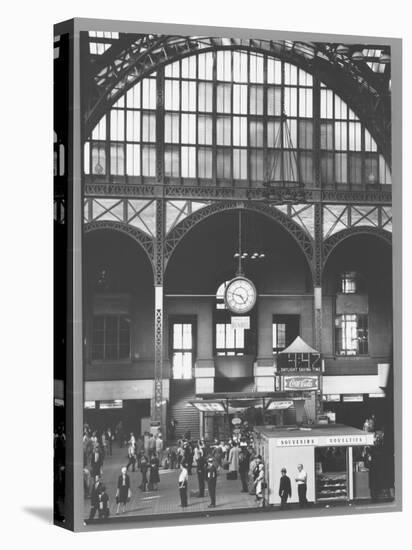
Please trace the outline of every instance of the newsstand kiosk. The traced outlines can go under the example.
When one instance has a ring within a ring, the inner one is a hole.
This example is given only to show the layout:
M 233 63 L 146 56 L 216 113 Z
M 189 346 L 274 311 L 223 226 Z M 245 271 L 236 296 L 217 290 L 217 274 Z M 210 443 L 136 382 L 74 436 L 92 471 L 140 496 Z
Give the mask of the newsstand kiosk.
M 287 474 L 291 479 L 292 495 L 288 502 L 293 503 L 298 502 L 298 492 L 295 477 L 298 472 L 297 465 L 301 463 L 307 474 L 307 498 L 308 502 L 325 503 L 344 500 L 350 501 L 369 497 L 369 472 L 361 459 L 363 451 L 374 444 L 374 435 L 349 426 L 335 424 L 331 425 L 316 425 L 309 427 L 288 427 L 264 426 L 255 428 L 255 438 L 256 450 L 264 459 L 267 485 L 266 498 L 269 505 L 280 505 L 279 484 L 282 468 L 286 468 Z

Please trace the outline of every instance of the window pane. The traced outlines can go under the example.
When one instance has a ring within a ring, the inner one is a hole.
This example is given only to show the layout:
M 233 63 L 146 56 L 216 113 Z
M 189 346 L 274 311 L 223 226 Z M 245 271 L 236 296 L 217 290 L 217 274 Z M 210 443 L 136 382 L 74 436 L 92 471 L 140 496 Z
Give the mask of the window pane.
M 233 179 L 247 179 L 247 150 L 237 149 L 233 149 Z
M 233 52 L 233 80 L 236 82 L 247 82 L 248 80 L 247 75 L 247 71 L 248 55 L 243 52 Z
M 297 83 L 297 67 L 288 63 L 284 63 L 284 80 L 285 84 L 296 85 Z
M 182 349 L 183 347 L 183 328 L 182 324 L 177 324 L 176 322 L 173 326 L 173 349 Z
M 196 147 L 181 147 L 181 173 L 182 177 L 196 177 Z
M 216 137 L 218 145 L 231 145 L 231 117 L 217 117 L 216 126 L 216 131 L 217 135 Z
M 218 84 L 217 87 L 217 112 L 230 113 L 231 111 L 231 84 Z
M 250 120 L 249 127 L 250 141 L 250 145 L 254 147 L 263 147 L 263 121 L 259 120 Z
M 263 56 L 259 55 L 249 54 L 250 70 L 250 82 L 263 83 L 264 75 L 264 60 Z
M 180 74 L 180 65 L 179 61 L 173 63 L 165 65 L 165 76 L 168 77 L 179 78 Z
M 186 324 L 186 322 L 183 326 L 182 348 L 187 350 L 192 349 L 192 325 L 190 324 Z
M 179 114 L 171 113 L 165 113 L 165 139 L 166 143 L 179 143 Z
M 140 145 L 136 144 L 127 144 L 127 175 L 136 176 L 141 174 L 140 166 Z
M 233 145 L 238 146 L 247 146 L 247 117 L 233 117 Z
M 284 124 L 283 139 L 285 148 L 297 148 L 297 121 L 294 119 L 287 119 Z
M 247 85 L 242 85 L 234 84 L 233 87 L 233 112 L 237 114 L 247 114 Z
M 106 116 L 104 116 L 96 126 L 92 132 L 91 136 L 93 140 L 106 140 Z
M 299 123 L 299 147 L 302 149 L 312 149 L 313 145 L 313 121 L 304 121 L 300 120 Z
M 106 156 L 105 145 L 99 144 L 92 144 L 92 174 L 101 175 L 106 173 Z
M 281 115 L 281 88 L 279 87 L 275 88 L 271 87 L 267 89 L 267 109 L 268 115 L 272 115 L 279 116 Z
M 263 114 L 263 86 L 255 86 L 251 85 L 249 88 L 249 114 Z
M 110 139 L 113 141 L 124 141 L 124 110 L 112 109 L 110 113 Z
M 362 184 L 362 157 L 360 153 L 351 153 L 349 156 L 349 179 L 350 183 L 355 184 Z
M 212 178 L 212 148 L 204 148 L 200 147 L 198 151 L 198 178 Z
M 225 325 L 223 324 L 218 323 L 217 325 L 216 323 L 216 348 L 219 349 L 224 349 L 225 347 Z
M 281 61 L 272 58 L 268 58 L 267 63 L 267 82 L 270 83 L 281 84 L 282 78 Z
M 128 110 L 127 113 L 127 132 L 126 137 L 127 141 L 140 142 L 140 111 L 132 111 Z
M 255 181 L 263 181 L 263 151 L 259 150 L 250 150 L 250 178 Z
M 231 179 L 231 149 L 217 149 L 216 163 L 217 177 L 220 178 Z
M 196 86 L 196 82 L 182 81 L 181 84 L 181 109 L 184 111 L 192 111 L 196 110 L 196 92 L 197 94 Z
M 181 59 L 181 76 L 184 78 L 189 78 L 193 79 L 196 78 L 196 61 L 197 59 L 195 55 Z
M 146 145 L 142 147 L 142 176 L 156 176 L 156 151 L 154 146 L 148 146 Z
M 207 53 L 201 54 L 198 57 L 198 78 L 206 80 L 213 80 L 213 55 L 212 51 Z
M 185 143 L 196 144 L 196 115 L 188 114 L 181 114 L 181 142 Z
M 126 102 L 127 108 L 131 108 L 136 109 L 141 107 L 140 94 L 141 86 L 140 81 L 139 83 L 133 86 L 126 94 Z
M 376 143 L 367 129 L 365 127 L 364 131 L 365 143 L 365 151 L 369 152 L 375 152 L 377 151 L 377 147 Z
M 164 160 L 165 164 L 164 168 L 165 172 L 165 176 L 172 177 L 177 177 L 180 175 L 179 168 L 179 147 L 165 147 Z
M 200 82 L 198 85 L 198 111 L 204 111 L 211 112 L 213 108 L 213 85 L 210 83 L 204 83 Z
M 349 122 L 349 150 L 354 151 L 361 151 L 361 123 L 359 122 Z
M 149 113 L 143 113 L 142 122 L 142 137 L 143 141 L 149 141 L 154 142 L 156 139 L 156 123 L 155 114 Z
M 347 183 L 347 153 L 335 153 L 335 181 L 338 183 Z
M 320 145 L 321 149 L 324 149 L 329 150 L 333 149 L 333 124 L 332 122 L 329 122 L 325 123 L 321 123 L 320 128 Z
M 231 51 L 219 51 L 216 53 L 217 67 L 217 80 L 227 81 L 231 80 Z
M 179 110 L 180 106 L 180 98 L 179 81 L 174 81 L 165 79 L 165 110 Z
M 281 148 L 281 125 L 280 120 L 276 120 L 268 122 L 267 131 L 267 143 L 268 147 L 272 147 Z
M 142 82 L 142 104 L 143 108 L 152 109 L 156 109 L 156 80 L 153 78 L 145 78 Z
M 348 114 L 347 110 L 347 106 L 346 104 L 339 96 L 335 95 L 334 97 L 335 113 L 335 118 L 338 119 L 342 119 L 346 120 Z
M 334 95 L 332 91 L 327 89 L 320 89 L 321 95 L 320 101 L 321 113 L 321 118 L 333 118 L 333 95 Z
M 299 116 L 311 118 L 313 116 L 312 101 L 312 89 L 300 88 L 299 91 Z
M 293 87 L 294 88 L 286 88 L 285 86 L 284 90 L 285 112 L 286 116 L 297 116 L 297 89 Z
M 301 152 L 299 155 L 300 161 L 300 175 L 302 183 L 306 184 L 313 183 L 313 158 L 311 153 L 305 153 Z
M 333 163 L 333 153 L 321 153 L 321 181 L 326 184 L 330 184 L 334 182 Z
M 111 174 L 116 175 L 124 175 L 124 144 L 111 144 L 110 149 L 110 168 Z
M 199 115 L 198 118 L 198 143 L 200 144 L 207 145 L 212 144 L 212 138 L 213 120 L 211 116 L 207 116 Z
M 365 178 L 367 184 L 374 184 L 378 183 L 378 155 L 371 153 L 365 155 Z
M 84 172 L 85 174 L 89 174 L 90 172 L 90 142 L 85 142 L 84 149 Z
M 335 149 L 338 150 L 344 150 L 346 151 L 348 147 L 347 144 L 347 123 L 346 121 L 344 122 L 335 122 Z

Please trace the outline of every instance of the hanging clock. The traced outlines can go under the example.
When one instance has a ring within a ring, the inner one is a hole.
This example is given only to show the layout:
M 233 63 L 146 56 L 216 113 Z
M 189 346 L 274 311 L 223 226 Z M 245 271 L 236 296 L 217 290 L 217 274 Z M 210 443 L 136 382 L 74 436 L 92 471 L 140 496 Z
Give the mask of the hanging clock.
M 252 281 L 242 276 L 238 276 L 230 281 L 226 287 L 224 296 L 226 307 L 234 313 L 241 314 L 249 312 L 254 306 L 256 302 L 257 296 L 256 288 Z

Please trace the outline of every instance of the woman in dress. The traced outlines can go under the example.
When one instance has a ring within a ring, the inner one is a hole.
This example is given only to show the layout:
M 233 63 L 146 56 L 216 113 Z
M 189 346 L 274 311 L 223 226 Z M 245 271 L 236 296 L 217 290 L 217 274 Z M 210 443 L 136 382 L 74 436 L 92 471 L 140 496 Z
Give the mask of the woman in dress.
M 119 514 L 120 506 L 121 504 L 123 509 L 123 514 L 126 509 L 126 505 L 129 500 L 131 496 L 130 481 L 130 477 L 128 476 L 126 467 L 122 467 L 121 474 L 118 478 L 117 488 L 116 495 L 117 507 L 116 514 Z

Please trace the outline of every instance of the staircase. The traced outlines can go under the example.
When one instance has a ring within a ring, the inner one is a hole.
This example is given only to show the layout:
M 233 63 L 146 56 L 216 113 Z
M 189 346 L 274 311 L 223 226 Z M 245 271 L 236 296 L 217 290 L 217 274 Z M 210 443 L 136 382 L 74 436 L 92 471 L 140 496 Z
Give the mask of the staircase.
M 200 438 L 200 415 L 199 411 L 187 402 L 195 398 L 195 380 L 170 380 L 170 396 L 169 419 L 173 418 L 177 421 L 176 434 L 176 439 L 182 438 L 186 431 L 190 431 L 192 440 Z

